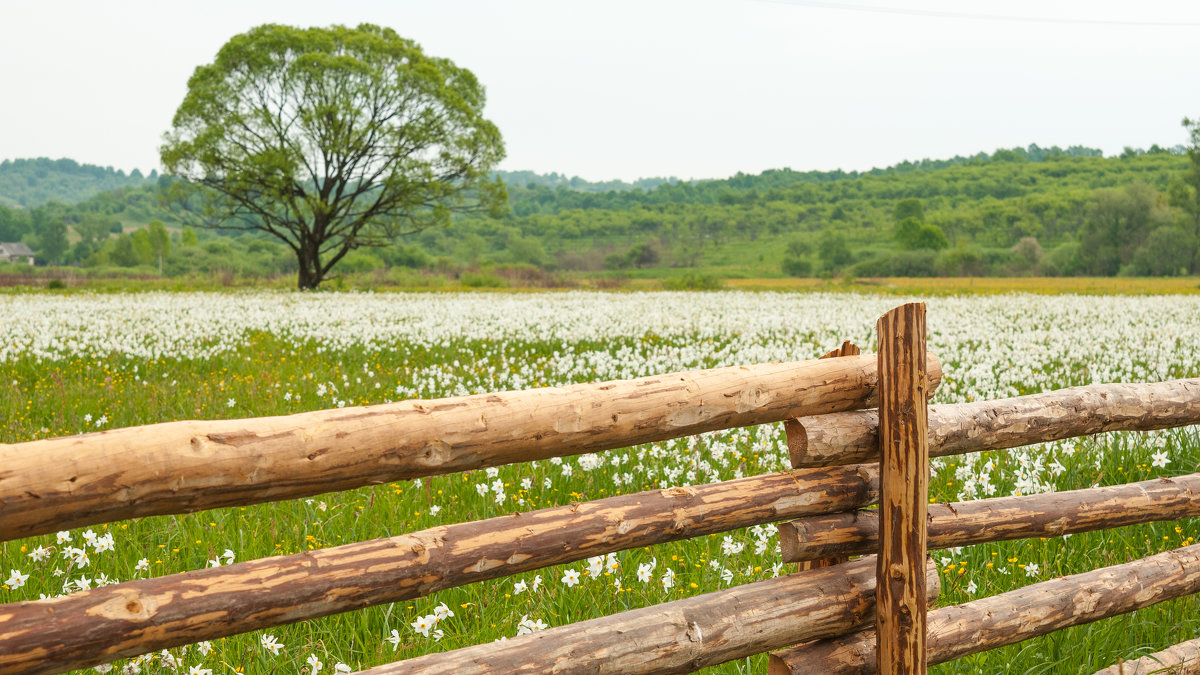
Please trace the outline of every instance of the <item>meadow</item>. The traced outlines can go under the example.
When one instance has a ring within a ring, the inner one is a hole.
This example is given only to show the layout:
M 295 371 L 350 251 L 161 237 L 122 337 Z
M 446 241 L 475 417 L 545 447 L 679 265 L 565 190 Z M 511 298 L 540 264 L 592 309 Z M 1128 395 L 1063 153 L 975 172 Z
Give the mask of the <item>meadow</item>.
M 175 420 L 269 416 L 318 409 L 623 378 L 716 366 L 813 358 L 849 339 L 871 351 L 876 317 L 910 298 L 867 294 L 747 292 L 675 293 L 297 293 L 256 291 L 225 293 L 0 294 L 0 444 Z M 122 581 L 306 550 L 623 493 L 724 480 L 788 467 L 782 425 L 765 425 L 557 460 L 541 461 L 255 506 L 134 520 L 0 543 L 0 601 L 31 600 Z M 778 560 L 774 527 L 755 528 L 637 550 L 440 592 L 425 598 L 160 652 L 95 669 L 99 672 L 221 674 L 348 672 L 399 659 L 490 641 L 787 573 Z M 1195 295 L 1109 296 L 1006 294 L 928 298 L 929 341 L 947 374 L 934 402 L 974 401 L 1098 382 L 1147 382 L 1200 375 L 1200 298 Z M 1190 473 L 1200 464 L 1200 433 L 1195 427 L 1151 433 L 1119 433 L 934 461 L 931 499 L 949 501 L 1082 488 Z M 1197 541 L 1200 519 L 933 552 L 943 578 L 940 605 L 955 604 L 1063 575 L 1130 560 Z M 1200 602 L 1187 598 L 936 667 L 938 673 L 1086 673 L 1200 635 Z M 765 672 L 766 658 L 757 657 L 709 669 L 721 673 Z

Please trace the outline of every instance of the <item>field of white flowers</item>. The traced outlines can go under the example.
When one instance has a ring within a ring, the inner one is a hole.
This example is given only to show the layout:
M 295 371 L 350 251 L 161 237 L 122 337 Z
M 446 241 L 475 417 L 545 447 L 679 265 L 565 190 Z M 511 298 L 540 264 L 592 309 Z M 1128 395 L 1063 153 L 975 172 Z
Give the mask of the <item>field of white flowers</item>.
M 0 444 L 171 420 L 277 415 L 315 409 L 612 379 L 724 365 L 814 358 L 848 339 L 871 351 L 876 317 L 908 299 L 844 294 L 716 293 L 572 294 L 222 294 L 0 295 Z M 127 580 L 327 546 L 564 503 L 654 488 L 710 482 L 787 468 L 782 429 L 773 424 L 559 460 L 536 462 L 272 504 L 126 522 L 0 544 L 0 601 L 30 600 Z M 442 592 L 427 598 L 167 651 L 114 664 L 112 672 L 263 673 L 347 672 L 384 662 L 507 637 L 781 574 L 771 527 L 637 550 Z M 1097 382 L 1145 382 L 1200 375 L 1200 296 L 1104 297 L 1010 295 L 927 299 L 930 348 L 939 355 L 946 376 L 934 402 L 973 401 Z M 1121 433 L 936 461 L 931 496 L 940 501 L 1079 488 L 1194 472 L 1200 455 L 1196 429 L 1143 434 Z M 978 546 L 935 554 L 943 575 L 945 605 L 1195 542 L 1197 522 L 1182 521 L 1053 539 Z M 1200 634 L 1196 601 L 1184 600 L 941 666 L 940 672 L 1087 672 Z M 766 661 L 755 659 L 724 665 L 713 672 L 763 672 Z

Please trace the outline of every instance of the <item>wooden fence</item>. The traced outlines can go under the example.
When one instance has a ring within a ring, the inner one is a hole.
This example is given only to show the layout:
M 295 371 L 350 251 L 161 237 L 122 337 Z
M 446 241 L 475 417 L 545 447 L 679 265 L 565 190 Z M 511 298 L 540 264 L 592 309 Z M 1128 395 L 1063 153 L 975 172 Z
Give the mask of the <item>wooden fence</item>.
M 712 369 L 622 381 L 313 412 L 274 418 L 159 424 L 0 447 L 0 541 L 133 517 L 290 499 L 403 479 L 610 449 L 733 427 L 785 421 L 793 470 L 713 484 L 656 490 L 419 531 L 398 536 L 112 585 L 62 597 L 0 605 L 0 674 L 63 672 L 162 649 L 426 595 L 442 589 L 624 550 L 768 523 L 779 524 L 783 559 L 802 563 L 792 574 L 478 646 L 388 664 L 364 672 L 685 672 L 771 650 L 771 672 L 923 672 L 925 666 L 1200 591 L 1200 546 L 1188 547 L 952 607 L 928 609 L 940 587 L 926 549 L 1075 532 L 1200 515 L 1200 474 L 1122 486 L 952 504 L 927 504 L 928 457 L 1004 448 L 1113 430 L 1151 430 L 1200 423 L 1200 378 L 1144 385 L 1096 385 L 998 401 L 926 407 L 941 378 L 941 365 L 924 347 L 924 305 L 905 305 L 880 319 L 880 354 L 863 356 L 849 343 L 816 361 Z M 1197 647 L 1185 644 L 1173 653 L 1195 654 Z

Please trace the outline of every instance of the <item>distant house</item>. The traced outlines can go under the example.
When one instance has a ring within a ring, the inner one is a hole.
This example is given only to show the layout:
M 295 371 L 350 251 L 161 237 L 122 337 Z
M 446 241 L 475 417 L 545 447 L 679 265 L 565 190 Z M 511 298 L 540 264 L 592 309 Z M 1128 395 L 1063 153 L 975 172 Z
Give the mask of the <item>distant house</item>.
M 34 253 L 25 243 L 6 243 L 0 242 L 0 262 L 26 262 L 30 265 L 34 265 Z

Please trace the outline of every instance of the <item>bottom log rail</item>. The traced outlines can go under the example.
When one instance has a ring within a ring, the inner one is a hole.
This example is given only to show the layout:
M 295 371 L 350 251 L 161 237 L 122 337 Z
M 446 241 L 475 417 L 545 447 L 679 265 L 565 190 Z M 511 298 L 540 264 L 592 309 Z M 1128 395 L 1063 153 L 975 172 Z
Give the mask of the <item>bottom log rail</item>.
M 1036 537 L 1051 537 L 1131 525 L 1200 516 L 1200 473 L 1119 485 L 1025 496 L 1007 497 L 928 505 L 928 548 L 935 549 Z M 870 510 L 858 510 L 840 513 L 824 514 L 778 524 L 780 548 L 785 563 L 868 553 L 878 548 L 878 512 Z
M 1200 672 L 1200 638 L 1174 645 L 1163 650 L 1134 660 L 1124 661 L 1108 668 L 1098 671 L 1093 675 L 1147 675 L 1154 673 L 1176 675 L 1193 675 Z
M 865 506 L 878 500 L 877 468 L 868 465 L 781 472 L 713 484 L 655 490 L 430 529 L 399 536 L 107 586 L 61 597 L 0 605 L 0 675 L 50 673 L 94 665 L 162 649 L 421 596 L 443 589 L 618 551 L 775 522 L 796 516 Z
M 364 675 L 389 675 L 414 672 L 428 674 L 481 675 L 495 673 L 610 673 L 628 675 L 655 673 L 685 673 L 796 643 L 844 633 L 873 621 L 875 602 L 875 556 L 828 567 L 801 572 L 679 600 L 541 631 L 510 639 L 406 660 L 362 671 Z M 936 568 L 931 560 L 925 563 L 925 576 L 931 595 L 940 590 Z
M 1200 543 L 1131 562 L 1035 584 L 1016 590 L 955 606 L 932 610 L 928 615 L 927 659 L 931 665 L 1022 641 L 1058 630 L 1130 612 L 1162 602 L 1200 592 Z M 769 670 L 770 675 L 816 673 L 876 673 L 874 631 L 867 630 L 832 639 L 816 641 L 771 654 Z

